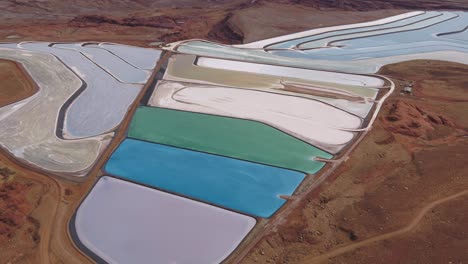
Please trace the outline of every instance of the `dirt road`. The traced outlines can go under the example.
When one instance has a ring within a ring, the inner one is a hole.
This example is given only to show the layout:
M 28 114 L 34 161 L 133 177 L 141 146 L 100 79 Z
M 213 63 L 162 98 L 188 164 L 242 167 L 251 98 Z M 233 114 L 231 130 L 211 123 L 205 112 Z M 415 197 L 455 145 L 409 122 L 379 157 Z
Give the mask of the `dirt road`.
M 435 207 L 440 205 L 444 203 L 468 194 L 468 190 L 465 190 L 449 196 L 432 202 L 426 205 L 412 220 L 408 225 L 403 228 L 396 231 L 391 232 L 367 239 L 363 240 L 359 242 L 342 247 L 336 249 L 324 254 L 317 256 L 304 258 L 299 264 L 321 263 L 329 259 L 353 250 L 369 245 L 373 243 L 392 238 L 412 231 L 425 216 L 427 213 Z

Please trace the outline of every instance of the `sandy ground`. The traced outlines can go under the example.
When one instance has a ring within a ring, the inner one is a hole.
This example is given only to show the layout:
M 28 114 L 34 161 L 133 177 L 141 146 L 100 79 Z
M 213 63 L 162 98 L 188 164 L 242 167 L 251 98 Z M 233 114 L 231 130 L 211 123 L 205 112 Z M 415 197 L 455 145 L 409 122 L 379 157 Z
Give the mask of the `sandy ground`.
M 292 214 L 284 225 L 258 243 L 242 263 L 314 263 L 327 262 L 328 257 L 334 257 L 330 263 L 394 263 L 410 259 L 416 263 L 425 263 L 434 256 L 446 263 L 467 260 L 468 254 L 465 249 L 468 239 L 461 217 L 467 217 L 461 211 L 444 209 L 452 199 L 454 203 L 464 195 L 468 189 L 467 167 L 465 162 L 468 149 L 467 116 L 461 111 L 448 107 L 452 102 L 445 97 L 445 86 L 453 87 L 466 78 L 462 73 L 452 80 L 446 79 L 444 85 L 439 86 L 441 75 L 429 75 L 426 71 L 434 70 L 426 65 L 436 65 L 438 70 L 449 75 L 462 70 L 465 66 L 451 63 L 419 61 L 386 66 L 381 72 L 402 80 L 401 85 L 413 81 L 416 95 L 400 95 L 398 91 L 387 101 L 373 129 L 356 149 L 350 159 L 318 191 L 309 196 Z M 424 92 L 428 85 L 440 95 L 427 98 L 417 93 Z M 467 93 L 462 89 L 453 88 L 457 98 L 462 98 Z M 421 241 L 426 238 L 431 239 L 418 246 L 407 246 L 416 241 Z M 463 193 L 438 205 L 439 200 L 459 193 Z M 458 107 L 467 107 L 468 101 L 460 102 Z M 435 246 L 451 244 L 451 249 Z M 453 225 L 448 225 L 445 219 L 453 219 Z M 430 225 L 441 226 L 437 231 Z M 443 230 L 459 230 L 451 233 Z M 399 230 L 391 236 L 385 235 Z M 434 235 L 434 231 L 443 233 Z
M 21 66 L 12 61 L 4 60 L 0 60 L 0 80 L 2 80 L 0 92 L 0 107 L 19 101 L 28 97 L 34 94 L 37 90 L 36 85 L 31 81 L 29 76 L 25 76 L 27 75 Z

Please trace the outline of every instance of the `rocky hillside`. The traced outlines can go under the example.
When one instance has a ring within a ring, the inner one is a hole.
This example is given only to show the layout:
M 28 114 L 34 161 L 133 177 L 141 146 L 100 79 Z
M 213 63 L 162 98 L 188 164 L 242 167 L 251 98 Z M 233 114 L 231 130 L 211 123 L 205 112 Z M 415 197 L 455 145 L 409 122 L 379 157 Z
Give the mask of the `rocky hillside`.
M 404 0 L 152 0 L 71 0 L 67 1 L 57 0 L 2 0 L 0 4 L 0 41 L 43 40 L 79 41 L 83 40 L 112 41 L 137 45 L 146 45 L 152 42 L 169 42 L 193 38 L 201 38 L 230 44 L 243 43 L 314 28 L 367 21 L 385 17 L 410 10 L 435 9 L 468 10 L 468 0 L 449 0 L 445 1 L 425 0 L 408 1 Z
M 0 8 L 1 12 L 9 11 L 28 12 L 52 12 L 64 14 L 107 14 L 116 12 L 123 13 L 131 13 L 144 10 L 151 10 L 156 11 L 161 8 L 197 8 L 230 7 L 250 1 L 247 0 L 157 0 L 153 1 L 149 0 L 70 0 L 66 1 L 58 0 L 4 0 L 0 2 Z

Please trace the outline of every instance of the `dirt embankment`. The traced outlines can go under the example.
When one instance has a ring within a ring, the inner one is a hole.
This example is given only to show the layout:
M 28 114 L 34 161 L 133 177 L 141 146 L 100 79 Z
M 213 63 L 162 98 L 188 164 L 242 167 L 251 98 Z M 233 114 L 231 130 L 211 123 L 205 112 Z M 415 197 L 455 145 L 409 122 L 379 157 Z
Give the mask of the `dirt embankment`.
M 1 84 L 0 95 L 0 107 L 19 101 L 28 97 L 32 95 L 37 91 L 37 87 L 29 76 L 26 76 L 26 72 L 19 65 L 14 62 L 6 60 L 0 60 L 0 80 Z
M 462 206 L 460 210 L 450 209 L 453 204 L 459 204 L 467 199 L 460 196 L 451 203 L 447 202 L 425 212 L 422 220 L 417 220 L 413 228 L 406 229 L 426 206 L 452 195 L 468 190 L 468 167 L 465 162 L 468 151 L 468 132 L 466 128 L 468 103 L 460 102 L 454 103 L 443 98 L 424 97 L 426 89 L 421 87 L 420 94 L 413 95 L 400 94 L 399 88 L 386 102 L 374 127 L 350 157 L 322 187 L 320 194 L 312 195 L 301 204 L 281 228 L 266 237 L 252 250 L 243 263 L 319 263 L 331 256 L 330 263 L 397 263 L 401 262 L 418 263 L 419 259 L 426 260 L 437 259 L 439 263 L 464 263 L 468 257 L 466 250 L 468 239 L 466 226 L 463 222 Z M 415 89 L 423 82 L 427 84 L 437 80 L 441 76 L 428 74 L 424 70 L 425 61 L 387 65 L 381 71 L 405 83 L 413 82 Z M 462 65 L 440 62 L 441 75 L 446 71 L 449 76 L 455 72 L 461 72 Z M 456 85 L 468 79 L 465 74 L 458 74 L 455 79 L 447 79 L 446 85 Z M 430 86 L 434 94 L 444 94 L 444 87 Z M 463 97 L 467 91 L 457 88 L 454 96 Z M 413 241 L 421 241 L 418 246 L 410 246 Z M 385 234 L 396 233 L 387 238 Z M 382 240 L 370 241 L 376 237 Z
M 244 34 L 242 30 L 238 27 L 232 19 L 233 13 L 229 13 L 224 19 L 219 22 L 215 24 L 208 34 L 208 38 L 219 42 L 231 44 L 239 44 L 243 42 L 244 38 Z

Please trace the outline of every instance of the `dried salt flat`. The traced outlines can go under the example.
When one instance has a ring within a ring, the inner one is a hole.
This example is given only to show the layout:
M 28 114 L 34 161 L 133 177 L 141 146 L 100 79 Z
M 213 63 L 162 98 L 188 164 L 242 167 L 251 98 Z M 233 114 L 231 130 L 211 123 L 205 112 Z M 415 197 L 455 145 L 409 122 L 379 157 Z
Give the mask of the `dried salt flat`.
M 308 59 L 307 62 L 310 66 L 316 69 L 321 69 L 331 71 L 346 72 L 360 74 L 372 74 L 377 72 L 383 66 L 388 64 L 412 60 L 416 59 L 439 60 L 466 64 L 466 57 L 464 52 L 445 50 L 451 46 L 445 46 L 443 51 L 436 51 L 439 49 L 429 48 L 431 50 L 437 50 L 428 52 L 423 46 L 419 49 L 424 52 L 419 52 L 415 54 L 410 53 L 417 49 L 412 47 L 413 51 L 402 49 L 402 53 L 409 53 L 404 55 L 400 55 L 378 58 L 370 58 L 364 54 L 363 56 L 349 61 L 325 60 Z M 299 56 L 298 61 L 305 60 L 300 54 L 295 52 L 295 56 Z M 455 49 L 460 51 L 460 46 Z M 296 58 L 288 58 L 292 60 Z M 378 52 L 374 53 L 378 55 Z M 276 56 L 280 58 L 282 56 Z
M 214 57 L 222 59 L 237 60 L 248 62 L 290 67 L 320 70 L 324 69 L 320 64 L 313 60 L 302 58 L 290 58 L 269 53 L 262 50 L 241 49 L 241 48 L 202 41 L 189 41 L 182 43 L 174 43 L 165 47 L 165 49 L 181 53 L 190 54 L 207 57 Z M 367 76 L 351 75 L 348 81 L 344 78 L 343 82 L 349 85 L 354 85 L 374 88 L 383 87 L 385 83 L 384 79 L 376 76 Z M 349 71 L 348 72 L 353 73 L 353 71 Z M 333 68 L 331 71 L 335 71 Z
M 110 177 L 104 176 L 97 183 L 77 210 L 74 225 L 78 240 L 88 250 L 97 255 L 96 262 L 119 263 L 188 263 L 199 264 L 220 263 L 230 255 L 254 226 L 256 222 L 254 218 L 149 188 Z
M 341 85 L 328 83 L 314 82 L 303 79 L 286 77 L 264 74 L 259 74 L 248 72 L 234 71 L 212 68 L 202 67 L 195 65 L 196 57 L 192 55 L 179 54 L 170 58 L 163 79 L 182 82 L 205 84 L 242 88 L 263 91 L 291 96 L 297 96 L 308 98 L 328 104 L 354 114 L 365 119 L 374 104 L 372 99 L 376 99 L 379 89 L 355 86 Z
M 436 24 L 417 29 L 396 32 L 384 34 L 377 32 L 373 35 L 341 41 L 331 43 L 331 45 L 339 47 L 325 48 L 321 48 L 301 51 L 293 50 L 276 50 L 270 51 L 272 54 L 294 58 L 306 58 L 316 60 L 355 60 L 381 57 L 396 56 L 410 54 L 438 51 L 466 51 L 467 45 L 463 40 L 444 38 L 447 32 L 460 31 L 464 30 L 468 21 L 468 15 L 462 12 L 447 12 L 443 14 L 451 18 Z
M 443 38 L 440 35 L 447 32 L 451 32 L 455 30 L 461 30 L 465 28 L 468 23 L 468 15 L 464 12 L 444 12 L 444 15 L 447 19 L 438 23 L 422 28 L 388 34 L 384 34 L 372 36 L 368 36 L 361 38 L 354 38 L 333 43 L 333 45 L 343 46 L 344 49 L 365 48 L 369 47 L 390 45 L 406 43 L 413 43 L 429 41 L 440 41 L 465 45 L 467 43 L 462 40 Z
M 468 41 L 468 26 L 466 26 L 461 30 L 454 31 L 452 32 L 448 32 L 440 34 L 438 34 L 438 37 L 443 38 L 447 38 L 447 39 L 463 41 L 465 42 Z
M 400 28 L 402 31 L 389 32 L 381 31 L 375 32 L 375 36 L 370 33 L 366 36 L 362 35 L 356 35 L 348 40 L 326 43 L 340 48 L 317 48 L 326 45 L 318 41 L 309 43 L 309 48 L 314 47 L 314 49 L 297 52 L 297 50 L 275 50 L 270 52 L 275 55 L 300 58 L 331 60 L 348 60 L 399 55 L 422 52 L 445 50 L 455 50 L 466 49 L 466 43 L 456 43 L 437 37 L 436 32 L 446 32 L 448 29 L 460 27 L 468 22 L 467 17 L 454 13 L 443 13 L 446 17 L 444 21 L 436 23 L 430 26 L 426 25 L 411 29 Z M 430 23 L 427 19 L 424 24 Z M 400 45 L 401 50 L 397 49 Z M 340 37 L 335 38 L 337 41 Z M 413 27 L 416 25 L 408 25 Z
M 17 48 L 18 43 L 17 45 L 17 43 L 1 42 L 0 43 L 0 47 L 5 48 L 13 48 L 13 49 Z
M 144 48 L 119 44 L 111 43 L 98 43 L 99 47 L 103 49 L 107 50 L 126 61 L 128 63 L 139 69 L 151 70 L 155 68 L 158 60 L 161 54 L 161 50 L 148 48 Z
M 317 52 L 313 54 L 309 53 L 309 58 L 316 60 L 330 60 L 347 61 L 394 56 L 439 51 L 453 51 L 468 52 L 468 46 L 464 44 L 453 43 L 441 41 L 420 41 L 421 42 L 395 44 L 393 45 L 378 46 L 365 48 L 349 49 L 328 49 L 328 51 Z M 292 51 L 274 51 L 275 54 L 293 57 L 303 57 L 303 54 Z
M 116 56 L 110 52 L 106 50 L 101 48 L 96 44 L 74 43 L 64 43 L 62 44 L 54 44 L 53 47 L 67 49 L 71 49 L 79 51 L 100 67 L 106 71 L 117 79 L 121 82 L 126 83 L 145 84 L 151 75 L 151 71 L 138 69 L 128 63 L 122 59 Z
M 333 36 L 326 39 L 308 42 L 303 43 L 298 46 L 299 49 L 312 49 L 324 47 L 329 46 L 342 46 L 347 44 L 340 44 L 342 40 L 361 40 L 367 38 L 367 37 L 382 36 L 389 34 L 391 35 L 395 35 L 400 33 L 415 34 L 417 35 L 423 29 L 431 27 L 440 24 L 458 17 L 456 13 L 446 12 L 441 13 L 439 12 L 433 12 L 436 14 L 441 14 L 428 19 L 420 21 L 416 23 L 408 23 L 408 21 L 402 21 L 400 26 L 387 28 L 383 27 L 376 31 L 364 32 L 352 33 L 347 35 L 341 36 Z M 398 43 L 398 38 L 393 40 Z M 363 47 L 360 45 L 356 45 L 354 46 Z M 373 45 L 378 44 L 378 43 L 374 42 Z
M 311 93 L 302 93 L 305 94 L 313 94 L 311 90 L 326 91 L 336 96 L 368 98 L 374 99 L 379 92 L 378 88 L 365 87 L 357 85 L 342 85 L 331 82 L 334 80 L 328 80 L 324 82 L 312 81 L 310 79 L 285 77 L 285 74 L 275 75 L 266 71 L 264 75 L 239 69 L 233 70 L 226 70 L 219 68 L 210 68 L 197 65 L 197 57 L 193 55 L 181 54 L 177 54 L 169 59 L 164 79 L 178 81 L 222 85 L 247 88 L 257 88 L 262 87 L 286 91 L 285 85 L 292 84 L 298 84 L 309 89 Z M 265 64 L 254 64 L 249 63 L 255 72 L 256 65 L 260 68 Z M 293 72 L 297 68 L 290 68 Z M 241 67 L 245 64 L 237 64 Z M 281 67 L 275 69 L 279 71 Z M 306 74 L 309 72 L 302 72 Z
M 380 19 L 378 20 L 360 23 L 342 25 L 322 28 L 314 29 L 302 32 L 295 33 L 277 37 L 258 41 L 241 45 L 238 45 L 235 47 L 244 48 L 261 49 L 267 46 L 278 43 L 282 43 L 293 40 L 321 34 L 331 32 L 349 29 L 357 29 L 363 27 L 363 28 L 376 25 L 381 25 L 412 17 L 419 16 L 427 13 L 423 11 L 414 11 Z
M 345 71 L 353 69 L 357 72 L 366 73 L 371 73 L 378 72 L 380 68 L 386 65 L 396 63 L 407 61 L 416 60 L 435 60 L 452 62 L 464 64 L 468 64 L 468 53 L 455 51 L 438 51 L 434 52 L 428 52 L 402 55 L 379 58 L 365 59 L 346 62 L 344 66 L 341 62 L 341 66 L 337 64 L 324 65 L 324 67 L 335 68 L 340 68 Z
M 413 53 L 410 51 L 420 51 L 415 48 L 409 49 L 407 53 L 403 51 L 404 55 L 399 55 L 384 57 L 371 58 L 365 57 L 365 58 L 348 61 L 317 60 L 314 60 L 315 63 L 325 70 L 335 70 L 345 72 L 353 72 L 363 74 L 369 74 L 378 72 L 380 68 L 386 65 L 396 63 L 413 60 L 436 60 L 467 64 L 468 58 L 468 54 L 464 52 L 448 50 L 436 51 L 427 51 L 421 46 L 421 52 Z M 400 54 L 400 52 L 395 52 L 395 54 Z
M 76 50 L 65 49 L 50 47 L 50 43 L 42 42 L 24 42 L 19 44 L 21 48 L 32 51 L 37 51 L 51 54 L 57 57 L 77 74 L 85 83 L 84 89 L 70 105 L 65 112 L 64 124 L 62 134 L 64 138 L 69 139 L 91 137 L 112 131 L 123 119 L 128 109 L 135 99 L 141 89 L 142 85 L 134 84 L 125 84 L 120 82 L 92 62 Z
M 448 38 L 444 36 L 450 36 L 450 32 L 465 32 L 468 16 L 465 12 L 444 12 L 439 16 L 424 20 L 426 25 L 422 27 L 420 23 L 408 27 L 418 26 L 411 30 L 383 33 L 378 31 L 375 32 L 376 36 L 370 35 L 343 41 L 336 42 L 332 44 L 340 47 L 307 50 L 303 51 L 293 50 L 283 50 L 271 51 L 275 57 L 265 56 L 261 50 L 240 51 L 239 59 L 253 62 L 256 57 L 261 61 L 274 64 L 274 58 L 278 60 L 278 64 L 286 65 L 291 63 L 282 60 L 281 58 L 289 57 L 296 60 L 297 64 L 304 65 L 308 68 L 322 69 L 334 71 L 365 73 L 372 73 L 381 66 L 377 61 L 375 65 L 364 65 L 364 63 L 358 63 L 359 69 L 354 68 L 355 62 L 328 62 L 332 60 L 361 60 L 366 61 L 373 58 L 393 57 L 397 56 L 401 60 L 407 55 L 418 53 L 424 53 L 423 58 L 432 59 L 430 53 L 437 52 L 455 51 L 466 52 L 466 42 L 461 38 Z M 196 54 L 218 54 L 218 57 L 235 59 L 233 48 L 205 42 L 184 42 L 179 47 L 175 45 L 169 48 Z M 281 42 L 294 41 L 301 37 L 307 36 L 304 32 L 281 37 L 274 41 Z M 409 17 L 409 19 L 415 19 L 419 16 L 435 14 L 429 12 Z M 401 23 L 408 20 L 404 19 L 396 23 Z
M 211 58 L 206 58 L 202 57 L 197 60 L 197 65 L 204 67 L 215 68 L 234 71 L 243 71 L 280 76 L 295 78 L 301 78 L 307 80 L 318 82 L 326 82 L 343 85 L 354 85 L 376 87 L 380 87 L 384 84 L 383 80 L 375 77 L 358 75 L 343 73 L 332 72 L 295 68 L 270 65 L 237 61 Z
M 83 86 L 81 80 L 54 56 L 46 54 L 12 49 L 0 48 L 0 57 L 21 63 L 39 87 L 38 92 L 25 100 L 0 108 L 0 145 L 19 159 L 46 171 L 66 174 L 79 177 L 84 176 L 89 171 L 101 152 L 107 145 L 112 137 L 112 133 L 80 140 L 64 140 L 56 137 L 56 128 L 60 110 L 65 102 Z
M 270 51 L 274 54 L 265 55 L 262 50 L 251 50 L 247 51 L 240 49 L 236 50 L 231 47 L 198 41 L 178 43 L 168 48 L 188 53 L 200 55 L 204 54 L 222 58 L 236 59 L 241 60 L 252 62 L 256 60 L 271 64 L 286 65 L 293 65 L 287 58 L 295 60 L 297 65 L 312 69 L 320 69 L 356 73 L 374 73 L 376 68 L 381 67 L 378 62 L 374 65 L 365 65 L 363 61 L 377 57 L 408 55 L 412 53 L 424 53 L 423 58 L 432 59 L 429 53 L 454 50 L 459 51 L 465 51 L 466 43 L 461 39 L 449 39 L 443 37 L 445 32 L 461 31 L 465 29 L 468 16 L 463 12 L 443 12 L 442 16 L 437 17 L 438 22 L 416 30 L 396 32 L 374 36 L 368 36 L 345 41 L 336 42 L 332 44 L 342 47 L 306 50 L 284 50 Z M 329 60 L 362 60 L 363 64 L 358 62 L 359 68 L 354 68 L 357 63 L 347 61 L 334 62 Z M 399 51 L 395 49 L 397 45 L 407 45 Z M 367 54 L 365 48 L 370 49 Z M 287 37 L 281 40 L 288 41 Z
M 336 39 L 344 39 L 355 34 L 367 32 L 371 34 L 378 34 L 380 30 L 393 28 L 396 29 L 412 24 L 416 24 L 426 20 L 434 18 L 443 14 L 440 12 L 426 12 L 413 16 L 405 16 L 401 19 L 390 21 L 392 22 L 375 24 L 364 27 L 356 27 L 337 30 L 331 30 L 318 34 L 309 35 L 301 38 L 293 39 L 265 46 L 265 50 L 284 49 L 296 49 L 300 45 L 312 43 L 317 47 L 327 46 L 327 43 Z
M 254 90 L 182 83 L 164 81 L 159 83 L 149 102 L 149 105 L 167 108 L 247 119 L 263 122 L 268 124 L 320 148 L 330 153 L 336 154 L 354 138 L 355 133 L 349 131 L 361 128 L 362 120 L 356 116 L 320 102 L 305 98 Z

